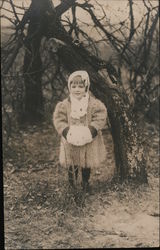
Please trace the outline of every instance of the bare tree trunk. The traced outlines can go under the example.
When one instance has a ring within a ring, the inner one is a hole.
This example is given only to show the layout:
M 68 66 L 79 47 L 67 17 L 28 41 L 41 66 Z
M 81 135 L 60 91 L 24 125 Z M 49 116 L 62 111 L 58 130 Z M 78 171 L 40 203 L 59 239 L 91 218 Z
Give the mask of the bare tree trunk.
M 27 12 L 27 20 L 24 17 L 20 25 L 23 26 L 26 21 L 29 21 L 27 36 L 25 40 L 25 51 L 24 64 L 23 71 L 24 69 L 25 89 L 25 111 L 23 115 L 23 121 L 30 123 L 35 123 L 39 122 L 43 120 L 44 110 L 43 96 L 42 89 L 42 84 L 41 80 L 43 72 L 42 63 L 40 53 L 40 49 L 42 37 L 45 36 L 48 31 L 48 24 L 50 20 L 50 15 L 52 18 L 52 22 L 56 23 L 55 22 L 54 14 L 54 8 L 50 0 L 41 0 L 37 1 L 33 0 L 29 9 L 29 15 Z M 53 33 L 55 28 L 53 27 Z
M 42 70 L 42 64 L 40 54 L 40 46 L 42 37 L 43 37 L 46 24 L 45 21 L 45 16 L 44 12 L 45 10 L 44 0 L 36 1 L 32 0 L 32 3 L 30 8 L 30 12 L 28 30 L 27 37 L 25 43 L 25 52 L 24 65 L 23 70 L 24 68 L 25 90 L 25 112 L 24 117 L 25 121 L 32 122 L 37 122 L 41 120 L 43 116 L 43 103 L 42 86 L 41 82 Z
M 55 9 L 51 1 L 49 0 L 43 0 L 35 1 L 37 0 L 32 0 L 32 2 L 26 17 L 23 18 L 21 23 L 19 26 L 20 28 L 24 27 L 25 23 L 29 20 L 28 30 L 27 37 L 25 41 L 25 49 L 26 47 L 24 62 L 24 67 L 25 89 L 25 111 L 23 115 L 23 121 L 26 121 L 30 123 L 38 122 L 43 119 L 44 111 L 43 97 L 42 88 L 41 78 L 43 72 L 41 59 L 40 54 L 40 50 L 41 40 L 43 36 L 49 37 L 54 36 L 57 32 L 57 37 L 63 32 L 63 28 L 60 24 L 58 17 L 73 4 L 76 0 L 70 0 L 65 3 L 65 2 L 60 5 Z M 59 27 L 58 32 L 56 28 L 58 22 Z M 69 37 L 69 35 L 67 40 L 71 40 Z
M 43 111 L 43 104 L 42 87 L 41 82 L 42 70 L 42 66 L 41 59 L 39 53 L 40 44 L 41 38 L 40 40 L 38 36 L 34 41 L 27 43 L 26 44 L 27 51 L 26 52 L 24 60 L 25 88 L 25 120 L 29 122 L 36 122 L 41 120 L 42 119 Z

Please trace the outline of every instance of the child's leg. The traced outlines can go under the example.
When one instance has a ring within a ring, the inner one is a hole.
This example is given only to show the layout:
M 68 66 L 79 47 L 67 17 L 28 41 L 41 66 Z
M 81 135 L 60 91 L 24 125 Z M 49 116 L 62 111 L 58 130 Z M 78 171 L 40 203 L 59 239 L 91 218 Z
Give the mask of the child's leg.
M 69 183 L 72 187 L 74 183 L 73 178 L 73 173 L 72 166 L 69 166 L 68 173 L 68 177 Z
M 87 168 L 82 168 L 82 182 L 83 188 L 90 186 L 89 185 L 90 172 L 91 172 L 90 168 L 89 168 L 85 167 Z
M 75 173 L 75 178 L 77 181 L 78 175 L 78 166 L 74 166 L 74 171 L 73 173 L 73 168 L 71 165 L 68 170 L 68 175 L 69 183 L 73 188 L 74 184 L 74 175 Z
M 78 177 L 78 166 L 74 166 L 75 175 L 76 181 Z

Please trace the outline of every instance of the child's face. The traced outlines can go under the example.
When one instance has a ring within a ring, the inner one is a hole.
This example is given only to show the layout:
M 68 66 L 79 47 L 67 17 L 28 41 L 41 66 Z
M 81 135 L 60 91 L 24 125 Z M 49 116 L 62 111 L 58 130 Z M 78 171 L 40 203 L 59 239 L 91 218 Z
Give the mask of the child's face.
M 85 86 L 82 80 L 81 76 L 77 76 L 73 78 L 73 82 L 71 84 L 70 91 L 71 93 L 75 98 L 79 100 L 84 96 L 86 91 L 85 90 Z

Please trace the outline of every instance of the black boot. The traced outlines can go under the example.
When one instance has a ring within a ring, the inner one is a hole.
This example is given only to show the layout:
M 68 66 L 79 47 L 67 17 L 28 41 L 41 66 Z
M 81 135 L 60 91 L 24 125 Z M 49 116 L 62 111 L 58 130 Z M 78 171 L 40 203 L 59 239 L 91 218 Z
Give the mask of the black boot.
M 90 168 L 82 168 L 82 186 L 84 190 L 88 192 L 89 190 L 89 184 L 90 172 Z

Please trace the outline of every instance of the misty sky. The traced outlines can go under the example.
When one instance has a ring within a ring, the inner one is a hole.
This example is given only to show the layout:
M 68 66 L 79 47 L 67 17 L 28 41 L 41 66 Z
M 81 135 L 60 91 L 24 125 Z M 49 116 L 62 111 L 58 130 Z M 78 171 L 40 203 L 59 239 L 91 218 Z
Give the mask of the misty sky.
M 93 3 L 94 7 L 95 7 L 94 11 L 99 19 L 100 18 L 104 15 L 103 14 L 102 10 L 99 5 L 102 5 L 105 11 L 106 15 L 106 17 L 111 21 L 108 23 L 115 24 L 128 18 L 128 20 L 126 24 L 128 26 L 130 25 L 129 14 L 128 0 L 92 0 L 89 2 Z M 133 0 L 133 6 L 134 18 L 135 26 L 138 24 L 144 15 L 146 11 L 146 8 L 144 8 L 143 0 Z M 14 29 L 10 29 L 11 23 L 4 18 L 1 18 L 1 40 L 2 42 L 6 40 L 9 35 L 13 32 L 14 32 Z M 79 20 L 83 22 L 88 24 L 92 24 L 92 22 L 90 17 L 88 13 L 82 9 L 78 7 L 76 11 L 76 15 Z M 99 34 L 93 27 L 85 25 L 86 24 L 81 23 L 80 25 L 84 32 L 85 32 L 91 37 L 96 40 L 100 39 L 99 38 Z M 19 6 L 23 6 L 28 8 L 31 2 L 31 0 L 13 0 L 14 4 L 16 4 Z M 71 18 L 71 10 L 67 10 L 63 15 L 62 18 L 65 19 L 65 17 Z M 1 12 L 1 16 L 5 15 L 8 17 L 13 17 L 10 12 L 3 10 Z M 4 2 L 4 3 L 3 7 L 9 10 L 11 8 L 9 3 Z M 153 6 L 158 6 L 159 1 L 157 0 L 151 0 Z M 59 3 L 60 5 L 60 0 L 52 0 L 54 4 L 55 8 Z M 17 9 L 19 13 L 24 14 L 24 10 Z M 77 1 L 83 4 L 85 0 L 79 0 Z M 19 16 L 20 21 L 23 15 L 19 15 Z M 147 4 L 148 0 L 145 0 L 146 5 Z M 128 32 L 128 30 L 125 31 Z M 83 29 L 82 27 L 83 24 Z M 5 28 L 8 27 L 7 29 Z
M 96 7 L 95 11 L 102 14 L 98 5 L 99 4 L 102 4 L 107 14 L 107 17 L 112 20 L 110 21 L 113 22 L 118 22 L 121 20 L 123 20 L 128 17 L 128 7 L 127 9 L 128 1 L 126 0 L 97 0 L 98 4 L 93 5 Z M 134 0 L 134 4 L 133 6 L 135 18 L 135 23 L 137 20 L 137 23 L 145 12 L 144 6 L 142 0 Z M 89 14 L 88 16 L 81 8 L 77 8 L 77 14 L 78 18 L 79 18 L 86 22 L 90 22 Z M 12 0 L 15 4 L 27 7 L 30 5 L 31 1 L 29 0 Z M 1 23 L 2 27 L 10 25 L 9 21 L 3 18 L 1 18 Z M 11 17 L 11 13 L 10 13 L 6 11 L 1 11 L 1 15 L 5 14 L 6 15 L 10 17 Z M 60 0 L 53 0 L 54 6 L 57 6 L 60 2 Z M 8 3 L 4 3 L 4 5 L 3 5 L 6 9 L 10 9 L 10 5 Z M 158 5 L 158 0 L 152 0 L 152 4 L 154 5 Z M 65 15 L 69 16 L 70 15 L 70 11 L 66 11 L 64 15 L 65 17 Z M 77 2 L 84 2 L 84 0 L 80 0 Z M 91 0 L 92 3 L 95 0 Z

